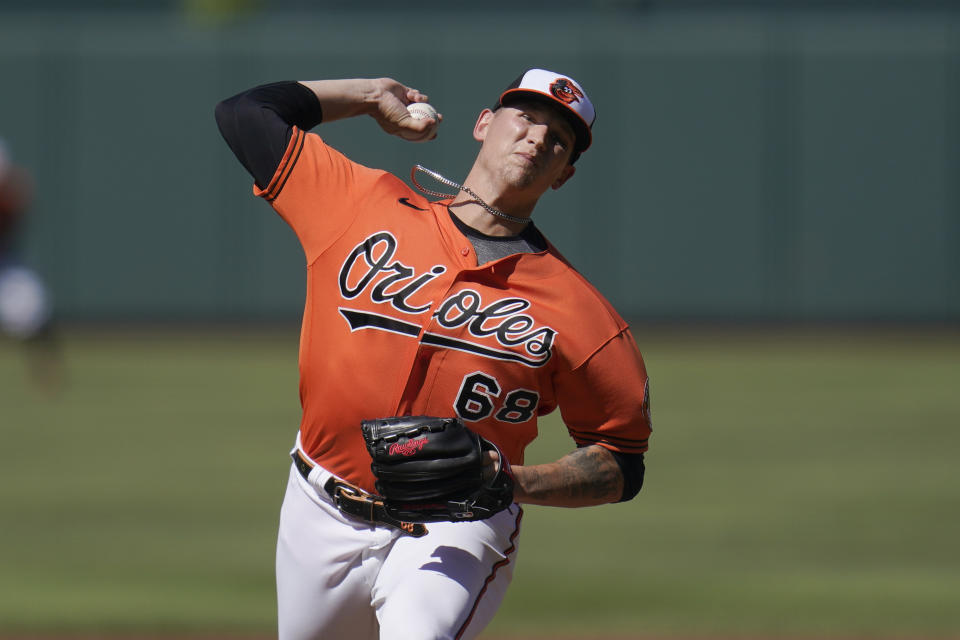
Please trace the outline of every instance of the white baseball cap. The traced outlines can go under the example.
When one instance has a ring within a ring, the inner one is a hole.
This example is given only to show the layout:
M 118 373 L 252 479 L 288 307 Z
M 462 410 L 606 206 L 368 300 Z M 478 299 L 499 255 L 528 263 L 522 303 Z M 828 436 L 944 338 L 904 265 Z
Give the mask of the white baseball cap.
M 547 101 L 562 108 L 569 115 L 568 119 L 573 127 L 576 135 L 575 156 L 584 151 L 592 144 L 592 126 L 595 120 L 595 109 L 582 86 L 569 76 L 542 69 L 528 69 L 505 89 L 493 110 L 522 98 L 529 97 Z

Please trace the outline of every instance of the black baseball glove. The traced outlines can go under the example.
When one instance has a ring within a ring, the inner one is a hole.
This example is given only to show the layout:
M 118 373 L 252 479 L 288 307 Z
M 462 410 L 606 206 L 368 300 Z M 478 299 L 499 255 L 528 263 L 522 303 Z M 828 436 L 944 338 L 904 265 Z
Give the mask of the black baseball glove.
M 424 416 L 408 416 L 362 421 L 361 430 L 372 461 L 371 469 L 376 477 L 376 490 L 383 496 L 386 510 L 394 518 L 406 522 L 469 521 L 487 519 L 513 504 L 513 479 L 506 459 L 495 445 L 467 428 L 459 419 Z M 499 466 L 492 478 L 484 480 L 484 451 L 496 451 L 500 458 Z

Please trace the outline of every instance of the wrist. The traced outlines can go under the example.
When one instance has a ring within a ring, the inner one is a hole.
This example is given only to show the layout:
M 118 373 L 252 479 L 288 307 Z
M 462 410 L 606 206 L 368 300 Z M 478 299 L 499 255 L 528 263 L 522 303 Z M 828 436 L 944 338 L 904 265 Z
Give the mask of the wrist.
M 366 78 L 359 81 L 357 96 L 357 102 L 360 113 L 364 115 L 374 116 L 380 112 L 380 106 L 386 92 L 384 78 Z
M 525 486 L 529 483 L 528 474 L 525 473 L 528 467 L 521 466 L 511 466 L 510 470 L 514 483 L 513 493 L 515 502 L 520 504 L 527 503 L 532 503 L 531 495 L 525 490 Z

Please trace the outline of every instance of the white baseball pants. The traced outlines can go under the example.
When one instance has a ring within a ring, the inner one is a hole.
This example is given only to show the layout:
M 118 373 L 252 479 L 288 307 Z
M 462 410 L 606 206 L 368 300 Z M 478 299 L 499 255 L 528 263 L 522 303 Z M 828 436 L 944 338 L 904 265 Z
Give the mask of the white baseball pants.
M 279 640 L 447 640 L 475 638 L 493 617 L 512 578 L 522 511 L 517 504 L 489 519 L 475 522 L 428 524 L 429 533 L 417 539 L 386 526 L 373 526 L 341 514 L 322 487 L 330 474 L 318 467 L 311 473 L 309 482 L 292 466 L 280 517 L 276 564 Z

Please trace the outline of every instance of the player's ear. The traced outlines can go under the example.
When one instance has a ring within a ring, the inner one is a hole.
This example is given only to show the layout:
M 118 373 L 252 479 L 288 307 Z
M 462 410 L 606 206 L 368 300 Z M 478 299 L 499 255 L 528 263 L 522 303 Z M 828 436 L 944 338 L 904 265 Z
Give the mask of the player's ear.
M 494 112 L 489 109 L 484 109 L 479 115 L 474 127 L 473 134 L 474 139 L 481 142 L 485 139 L 488 127 L 494 116 Z
M 552 185 L 552 189 L 557 190 L 575 174 L 576 168 L 572 165 L 567 164 L 564 168 L 560 176 Z

